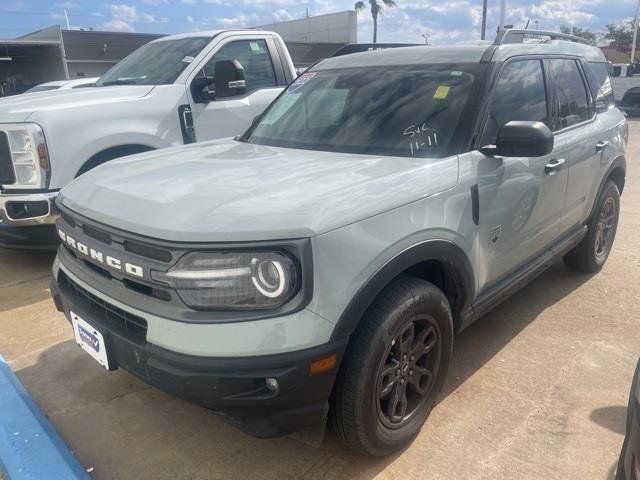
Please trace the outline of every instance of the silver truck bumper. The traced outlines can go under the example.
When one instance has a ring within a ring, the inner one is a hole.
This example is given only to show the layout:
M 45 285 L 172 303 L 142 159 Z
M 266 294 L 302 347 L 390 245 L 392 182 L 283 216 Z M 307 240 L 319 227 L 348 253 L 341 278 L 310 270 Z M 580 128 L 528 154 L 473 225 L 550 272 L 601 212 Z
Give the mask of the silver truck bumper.
M 55 202 L 58 192 L 52 192 L 21 194 L 12 194 L 6 193 L 0 193 L 0 225 L 4 226 L 19 227 L 23 227 L 45 225 L 53 225 L 58 216 L 57 210 L 55 207 Z

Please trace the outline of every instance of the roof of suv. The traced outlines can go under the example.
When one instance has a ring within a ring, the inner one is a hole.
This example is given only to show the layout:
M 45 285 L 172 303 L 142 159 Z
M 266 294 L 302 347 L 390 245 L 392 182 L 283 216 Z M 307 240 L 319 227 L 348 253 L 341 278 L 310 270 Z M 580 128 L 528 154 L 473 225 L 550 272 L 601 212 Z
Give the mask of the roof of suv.
M 481 42 L 439 47 L 429 46 L 417 46 L 378 50 L 331 58 L 322 61 L 315 69 L 327 69 L 395 65 L 407 65 L 425 63 L 475 63 L 480 61 L 489 49 L 495 49 L 490 61 L 499 62 L 515 56 L 526 55 L 568 55 L 582 57 L 589 61 L 606 62 L 605 56 L 599 48 L 584 44 L 563 40 L 552 40 L 547 42 L 529 43 L 507 43 L 500 45 L 495 45 L 491 42 Z

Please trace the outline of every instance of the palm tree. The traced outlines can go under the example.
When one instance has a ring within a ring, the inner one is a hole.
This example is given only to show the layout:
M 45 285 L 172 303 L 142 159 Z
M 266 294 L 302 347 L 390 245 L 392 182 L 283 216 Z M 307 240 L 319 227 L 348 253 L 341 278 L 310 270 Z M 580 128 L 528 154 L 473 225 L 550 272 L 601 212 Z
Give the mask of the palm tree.
M 377 29 L 378 15 L 380 14 L 384 7 L 392 7 L 396 6 L 394 0 L 368 0 L 370 6 L 374 29 L 373 32 L 373 44 L 377 43 Z M 358 11 L 364 10 L 365 6 L 366 6 L 364 1 L 357 1 L 354 6 L 355 10 Z

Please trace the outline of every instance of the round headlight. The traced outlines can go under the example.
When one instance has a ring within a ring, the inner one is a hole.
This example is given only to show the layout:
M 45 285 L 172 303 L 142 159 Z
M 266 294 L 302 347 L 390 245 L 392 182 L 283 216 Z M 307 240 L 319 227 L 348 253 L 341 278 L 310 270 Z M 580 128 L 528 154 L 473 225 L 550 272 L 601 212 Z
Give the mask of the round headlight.
M 186 254 L 167 272 L 152 271 L 151 275 L 153 279 L 167 284 L 175 289 L 182 300 L 190 307 L 196 309 L 271 309 L 280 307 L 292 298 L 300 288 L 299 267 L 294 259 L 284 252 L 272 251 L 232 251 L 228 252 L 195 252 Z
M 268 260 L 264 261 L 254 258 L 251 264 L 256 266 L 256 273 L 252 277 L 253 284 L 257 290 L 265 296 L 271 298 L 277 298 L 286 290 L 287 282 L 287 278 L 282 263 L 276 260 Z

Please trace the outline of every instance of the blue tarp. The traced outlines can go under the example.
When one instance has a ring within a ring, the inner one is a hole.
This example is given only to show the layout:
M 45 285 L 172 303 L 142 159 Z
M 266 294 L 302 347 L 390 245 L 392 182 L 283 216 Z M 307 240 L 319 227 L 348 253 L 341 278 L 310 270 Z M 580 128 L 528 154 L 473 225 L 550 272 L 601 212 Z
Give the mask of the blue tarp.
M 0 479 L 4 472 L 10 480 L 75 479 L 89 479 L 88 475 L 71 453 L 66 445 L 4 360 L 0 355 Z

